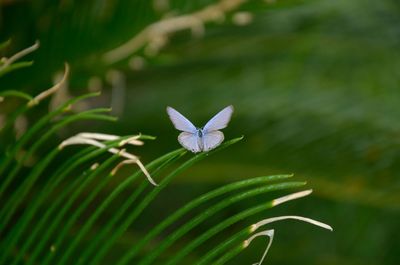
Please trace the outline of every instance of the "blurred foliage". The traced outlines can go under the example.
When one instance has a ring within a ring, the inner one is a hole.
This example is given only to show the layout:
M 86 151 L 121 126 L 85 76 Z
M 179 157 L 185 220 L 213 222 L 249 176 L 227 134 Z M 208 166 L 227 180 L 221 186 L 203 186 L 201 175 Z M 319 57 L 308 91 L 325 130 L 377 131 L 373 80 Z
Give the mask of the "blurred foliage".
M 66 63 L 63 77 L 52 87 L 35 96 L 15 90 L 0 91 L 0 101 L 5 102 L 14 97 L 26 100 L 5 116 L 0 128 L 3 138 L 0 156 L 0 196 L 2 203 L 0 210 L 0 264 L 8 265 L 29 264 L 110 264 L 150 264 L 159 261 L 169 265 L 188 262 L 202 264 L 224 264 L 246 249 L 256 237 L 269 236 L 269 243 L 259 263 L 261 264 L 273 240 L 274 229 L 264 229 L 266 224 L 287 219 L 301 220 L 332 231 L 331 226 L 299 216 L 284 216 L 277 218 L 264 218 L 237 231 L 231 229 L 278 205 L 310 195 L 313 190 L 305 190 L 279 197 L 276 192 L 305 186 L 305 182 L 286 181 L 294 175 L 276 175 L 251 178 L 225 185 L 200 196 L 179 208 L 164 218 L 160 218 L 140 237 L 135 238 L 123 252 L 116 242 L 128 234 L 127 230 L 142 216 L 143 211 L 151 211 L 151 203 L 157 196 L 175 177 L 203 159 L 242 140 L 243 136 L 226 141 L 211 151 L 199 153 L 182 162 L 168 173 L 162 172 L 188 153 L 183 147 L 167 153 L 144 166 L 138 157 L 127 150 L 127 145 L 140 146 L 144 144 L 143 140 L 154 140 L 154 137 L 145 135 L 121 136 L 98 133 L 79 133 L 54 146 L 47 141 L 59 131 L 77 121 L 98 120 L 116 122 L 115 118 L 106 114 L 110 112 L 110 108 L 96 108 L 74 113 L 73 106 L 100 93 L 91 93 L 70 99 L 36 120 L 32 126 L 21 126 L 29 112 L 42 104 L 45 99 L 50 97 L 57 98 L 57 94 L 64 89 L 69 75 L 69 67 Z M 37 48 L 37 44 L 2 60 L 0 73 L 8 73 L 18 65 L 17 61 Z M 258 197 L 272 192 L 274 199 L 265 199 L 257 205 L 250 208 L 244 206 L 238 213 L 225 215 L 230 206 L 254 197 Z M 136 164 L 140 169 L 111 184 L 122 165 Z M 64 150 L 71 145 L 87 145 L 91 147 L 75 151 L 73 156 L 65 156 Z M 204 230 L 185 239 L 186 234 L 200 226 Z M 109 207 L 118 201 L 123 193 L 130 193 L 115 207 Z M 38 151 L 46 148 L 52 150 L 42 156 L 36 156 Z M 165 175 L 156 184 L 153 178 L 161 173 Z M 222 222 L 215 219 L 222 211 L 225 218 Z M 101 159 L 105 153 L 112 153 L 111 158 Z M 183 237 L 186 245 L 176 244 Z M 179 251 L 169 251 L 177 245 Z M 202 255 L 196 250 L 202 245 Z M 14 131 L 7 140 L 7 132 Z M 214 243 L 204 246 L 212 238 Z M 161 236 L 167 229 L 170 234 Z M 137 179 L 143 174 L 147 179 Z M 149 182 L 153 185 L 148 190 Z M 152 248 L 144 250 L 148 245 Z M 61 154 L 64 160 L 59 160 Z
M 400 64 L 400 3 L 395 0 L 371 1 L 318 0 L 308 1 L 247 1 L 237 10 L 251 13 L 251 24 L 240 26 L 233 23 L 236 11 L 227 13 L 223 22 L 206 24 L 204 36 L 194 36 L 189 29 L 170 35 L 166 45 L 156 54 L 147 53 L 146 46 L 136 52 L 136 60 L 128 58 L 109 65 L 103 61 L 104 54 L 127 41 L 149 25 L 167 16 L 179 16 L 200 10 L 217 1 L 207 0 L 183 1 L 105 0 L 79 1 L 67 0 L 55 2 L 3 0 L 1 6 L 0 42 L 11 38 L 12 42 L 5 54 L 12 54 L 40 40 L 41 48 L 28 58 L 35 62 L 33 66 L 2 77 L 0 89 L 18 89 L 35 94 L 52 85 L 49 76 L 61 69 L 64 61 L 70 62 L 72 75 L 69 85 L 69 94 L 79 94 L 102 83 L 102 98 L 91 102 L 91 106 L 109 104 L 120 119 L 119 124 L 101 129 L 118 134 L 129 134 L 140 131 L 159 137 L 145 149 L 144 158 L 155 157 L 177 146 L 176 135 L 165 113 L 165 105 L 174 106 L 199 126 L 225 105 L 233 104 L 236 111 L 226 135 L 246 135 L 245 141 L 225 153 L 194 167 L 174 185 L 172 199 L 167 191 L 160 202 L 169 201 L 173 208 L 182 200 L 219 183 L 247 176 L 292 172 L 309 182 L 318 196 L 297 211 L 324 218 L 336 229 L 335 233 L 329 236 L 296 228 L 296 235 L 288 228 L 274 244 L 267 261 L 273 264 L 400 264 L 397 248 L 400 199 L 399 164 L 400 100 Z M 61 133 L 61 138 L 83 128 L 77 126 Z M 170 3 L 166 8 L 153 6 L 156 1 Z M 102 125 L 92 124 L 90 130 L 95 130 Z M 159 211 L 164 213 L 165 205 L 159 204 Z

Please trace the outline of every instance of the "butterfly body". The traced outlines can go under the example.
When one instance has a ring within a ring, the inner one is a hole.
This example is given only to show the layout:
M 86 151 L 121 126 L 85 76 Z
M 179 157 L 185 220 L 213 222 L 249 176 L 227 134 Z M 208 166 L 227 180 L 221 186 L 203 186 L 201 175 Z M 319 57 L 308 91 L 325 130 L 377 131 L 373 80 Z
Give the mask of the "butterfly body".
M 218 130 L 225 128 L 229 122 L 233 111 L 233 106 L 228 106 L 221 111 L 208 121 L 206 125 L 202 128 L 195 127 L 190 121 L 177 111 L 171 107 L 167 107 L 167 112 L 170 118 L 176 129 L 177 129 L 183 132 L 179 134 L 178 139 L 179 143 L 185 148 L 195 153 L 202 152 L 206 152 L 213 149 L 223 142 L 224 138 L 223 133 Z
M 203 130 L 202 128 L 198 128 L 197 131 L 197 143 L 199 147 L 200 150 L 203 150 L 204 148 L 204 141 L 203 134 L 204 136 Z
M 197 134 L 199 138 L 202 138 L 203 136 L 203 129 L 202 128 L 198 128 L 197 130 Z

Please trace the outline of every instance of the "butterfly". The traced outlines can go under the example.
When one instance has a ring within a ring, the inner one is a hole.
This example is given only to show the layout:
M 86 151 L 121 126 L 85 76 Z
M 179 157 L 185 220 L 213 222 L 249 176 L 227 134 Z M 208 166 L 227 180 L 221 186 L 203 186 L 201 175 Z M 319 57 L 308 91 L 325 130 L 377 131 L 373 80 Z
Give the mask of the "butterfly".
M 227 107 L 222 110 L 209 120 L 203 128 L 198 128 L 193 125 L 189 120 L 172 107 L 167 107 L 167 112 L 173 124 L 176 129 L 183 132 L 178 135 L 178 140 L 181 145 L 188 150 L 194 153 L 202 152 L 206 152 L 215 148 L 223 142 L 224 138 L 224 134 L 218 130 L 225 128 L 228 124 L 230 120 L 234 109 L 232 105 Z

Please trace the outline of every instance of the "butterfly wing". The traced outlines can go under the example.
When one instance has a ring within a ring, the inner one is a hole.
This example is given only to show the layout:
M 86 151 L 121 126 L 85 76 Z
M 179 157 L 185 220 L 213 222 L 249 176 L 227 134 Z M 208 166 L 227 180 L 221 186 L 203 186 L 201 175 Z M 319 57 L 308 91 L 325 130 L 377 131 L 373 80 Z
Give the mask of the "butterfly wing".
M 183 132 L 179 134 L 178 139 L 179 143 L 185 148 L 193 152 L 193 153 L 197 153 L 202 151 L 198 143 L 198 137 L 196 133 Z
M 232 105 L 225 108 L 218 113 L 211 119 L 210 119 L 204 127 L 203 130 L 205 133 L 213 131 L 216 131 L 225 128 L 228 124 L 231 118 L 233 111 L 234 110 Z
M 190 121 L 177 111 L 171 107 L 167 107 L 167 112 L 169 116 L 170 119 L 174 125 L 174 127 L 178 130 L 190 133 L 195 134 L 197 129 L 196 128 Z
M 224 135 L 222 132 L 218 131 L 210 131 L 212 132 L 208 132 L 203 135 L 203 151 L 205 151 L 206 152 L 215 148 L 222 143 L 224 139 Z

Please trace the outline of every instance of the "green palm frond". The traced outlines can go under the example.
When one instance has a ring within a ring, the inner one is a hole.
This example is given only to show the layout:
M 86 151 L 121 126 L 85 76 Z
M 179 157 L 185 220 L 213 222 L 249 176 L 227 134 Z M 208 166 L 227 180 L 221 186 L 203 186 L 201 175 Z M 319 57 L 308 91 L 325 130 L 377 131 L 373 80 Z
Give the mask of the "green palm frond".
M 195 258 L 197 264 L 224 263 L 229 259 L 222 253 L 229 247 L 229 258 L 233 257 L 237 245 L 243 245 L 244 240 L 254 232 L 251 227 L 237 232 L 237 227 L 242 227 L 256 216 L 281 203 L 308 195 L 311 191 L 303 192 L 301 196 L 291 195 L 282 197 L 279 193 L 286 193 L 304 186 L 305 182 L 287 180 L 293 175 L 278 175 L 257 177 L 230 183 L 208 192 L 189 202 L 160 222 L 152 225 L 142 238 L 138 238 L 121 254 L 116 243 L 129 232 L 129 228 L 137 224 L 144 211 L 151 211 L 153 202 L 172 180 L 204 159 L 211 159 L 212 155 L 244 139 L 240 137 L 225 142 L 210 152 L 187 156 L 187 151 L 181 148 L 162 155 L 143 167 L 138 157 L 127 151 L 128 145 L 141 145 L 143 140 L 154 140 L 154 137 L 142 134 L 121 136 L 93 133 L 80 133 L 65 140 L 61 143 L 50 144 L 61 130 L 76 122 L 89 121 L 102 121 L 115 122 L 108 108 L 95 108 L 71 113 L 71 106 L 98 95 L 98 93 L 91 93 L 69 99 L 54 110 L 35 119 L 32 124 L 19 138 L 13 136 L 0 159 L 0 193 L 2 204 L 0 210 L 0 264 L 61 264 L 131 264 L 149 264 L 160 261 L 169 265 L 185 262 L 192 253 L 199 253 L 199 246 L 206 247 L 200 251 L 205 253 Z M 12 128 L 20 116 L 28 114 L 54 92 L 52 88 L 35 97 L 16 91 L 2 91 L 3 102 L 14 96 L 23 100 L 7 117 L 7 126 L 2 127 L 1 134 Z M 189 233 L 201 227 L 230 207 L 237 205 L 240 210 L 219 222 L 212 222 L 204 232 L 192 237 L 177 251 L 168 251 Z M 117 171 L 126 157 L 138 165 L 139 169 L 118 181 Z M 255 197 L 262 198 L 258 204 L 250 208 L 241 208 L 240 203 Z M 226 241 L 225 237 L 215 236 L 231 230 L 236 236 Z M 85 144 L 89 146 L 76 148 L 71 145 Z M 59 88 L 66 78 L 54 86 Z M 37 160 L 32 164 L 27 163 L 32 159 Z M 69 148 L 75 150 L 70 156 Z

